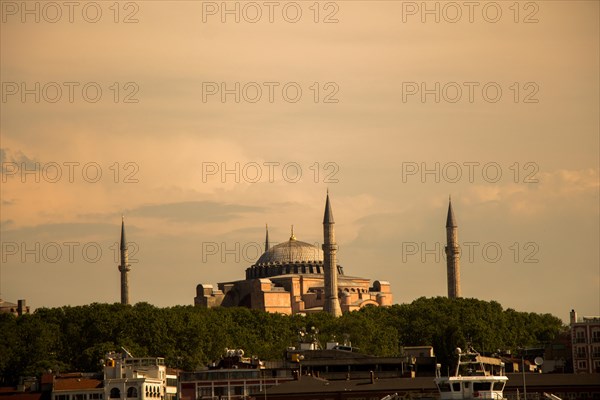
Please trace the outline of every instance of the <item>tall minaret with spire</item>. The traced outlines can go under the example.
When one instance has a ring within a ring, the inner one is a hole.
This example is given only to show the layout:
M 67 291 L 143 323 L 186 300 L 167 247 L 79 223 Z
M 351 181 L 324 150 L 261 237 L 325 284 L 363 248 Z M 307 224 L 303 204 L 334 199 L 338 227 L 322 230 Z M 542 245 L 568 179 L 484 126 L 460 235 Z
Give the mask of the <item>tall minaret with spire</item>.
M 120 244 L 120 258 L 121 262 L 118 268 L 121 273 L 121 304 L 129 304 L 129 292 L 128 277 L 128 273 L 131 269 L 131 265 L 128 264 L 128 248 L 125 236 L 124 217 L 122 217 L 122 222 Z
M 460 280 L 460 266 L 459 262 L 460 258 L 460 249 L 458 241 L 457 226 L 451 203 L 451 198 L 449 198 L 449 204 L 446 224 L 447 244 L 445 248 L 447 267 L 448 298 L 457 298 L 461 297 Z
M 336 317 L 340 317 L 342 313 L 338 297 L 338 280 L 337 261 L 336 254 L 338 247 L 335 241 L 334 222 L 329 197 L 328 190 L 327 193 L 326 201 L 323 224 L 324 230 L 324 243 L 322 247 L 324 254 L 324 276 L 325 296 L 324 311 Z

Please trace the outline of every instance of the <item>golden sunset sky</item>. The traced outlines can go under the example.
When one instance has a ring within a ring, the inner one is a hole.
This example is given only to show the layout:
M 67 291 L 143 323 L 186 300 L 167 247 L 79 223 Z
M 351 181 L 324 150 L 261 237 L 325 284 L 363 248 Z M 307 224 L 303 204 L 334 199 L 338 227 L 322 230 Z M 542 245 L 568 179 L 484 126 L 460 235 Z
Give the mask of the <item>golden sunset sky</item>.
M 330 192 L 339 247 L 338 260 L 348 275 L 391 281 L 395 303 L 407 303 L 419 297 L 446 296 L 445 223 L 449 194 L 458 220 L 463 296 L 495 301 L 521 311 L 550 312 L 566 320 L 572 308 L 585 315 L 600 315 L 599 110 L 599 2 L 591 1 L 412 2 L 408 1 L 241 1 L 23 2 L 1 0 L 0 36 L 2 93 L 0 127 L 2 172 L 0 229 L 2 246 L 0 297 L 11 302 L 24 298 L 32 308 L 120 301 L 115 242 L 119 240 L 121 215 L 125 215 L 127 238 L 131 245 L 130 299 L 165 306 L 193 303 L 196 285 L 244 279 L 244 270 L 258 258 L 267 222 L 272 243 L 287 241 L 292 223 L 298 240 L 320 244 L 326 189 Z

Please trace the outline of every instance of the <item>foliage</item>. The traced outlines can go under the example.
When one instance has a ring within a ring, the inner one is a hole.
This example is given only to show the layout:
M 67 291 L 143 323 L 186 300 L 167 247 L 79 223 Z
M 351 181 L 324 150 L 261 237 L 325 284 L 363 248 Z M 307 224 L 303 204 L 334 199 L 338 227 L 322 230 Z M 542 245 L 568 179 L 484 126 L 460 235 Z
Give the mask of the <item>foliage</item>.
M 0 314 L 0 384 L 14 384 L 22 375 L 36 375 L 48 370 L 64 372 L 73 371 L 100 371 L 100 360 L 106 352 L 124 347 L 136 356 L 164 356 L 168 366 L 191 371 L 220 358 L 225 348 L 243 348 L 247 355 L 254 355 L 265 360 L 281 359 L 286 348 L 296 345 L 298 330 L 315 326 L 319 331 L 319 339 L 323 343 L 333 338 L 342 343 L 346 338 L 362 352 L 380 356 L 401 356 L 404 346 L 433 345 L 438 361 L 445 365 L 453 365 L 454 349 L 470 343 L 480 351 L 494 351 L 551 342 L 563 328 L 561 321 L 552 315 L 518 312 L 512 309 L 503 310 L 500 304 L 472 299 L 437 298 L 420 298 L 410 303 L 385 308 L 369 306 L 336 319 L 325 313 L 287 316 L 242 308 L 227 308 L 205 309 L 189 306 L 158 308 L 147 303 L 126 306 L 119 304 L 92 304 L 84 306 L 37 309 L 34 314 L 18 317 L 8 314 Z

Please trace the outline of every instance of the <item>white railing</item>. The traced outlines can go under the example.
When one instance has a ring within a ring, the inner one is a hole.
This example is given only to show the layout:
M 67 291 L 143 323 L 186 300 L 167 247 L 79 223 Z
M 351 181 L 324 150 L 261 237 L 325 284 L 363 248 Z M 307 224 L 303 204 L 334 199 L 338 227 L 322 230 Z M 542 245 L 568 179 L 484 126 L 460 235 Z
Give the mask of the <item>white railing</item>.
M 477 398 L 482 399 L 491 399 L 500 400 L 504 398 L 502 392 L 497 391 L 493 391 L 489 392 L 485 391 L 486 392 L 478 392 L 479 394 Z
M 520 389 L 519 392 L 513 392 L 509 394 L 506 394 L 505 397 L 508 400 L 525 400 L 524 394 Z M 528 392 L 527 395 L 526 400 L 543 400 L 541 394 L 537 392 Z

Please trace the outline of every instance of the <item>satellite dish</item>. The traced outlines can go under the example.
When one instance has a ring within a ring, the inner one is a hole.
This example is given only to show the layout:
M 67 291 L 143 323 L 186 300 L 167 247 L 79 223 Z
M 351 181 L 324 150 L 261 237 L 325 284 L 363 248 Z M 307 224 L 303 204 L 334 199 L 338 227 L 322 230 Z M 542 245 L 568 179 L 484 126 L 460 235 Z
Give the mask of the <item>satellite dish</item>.
M 536 366 L 540 366 L 542 365 L 544 361 L 542 357 L 536 357 L 534 360 L 534 362 Z

